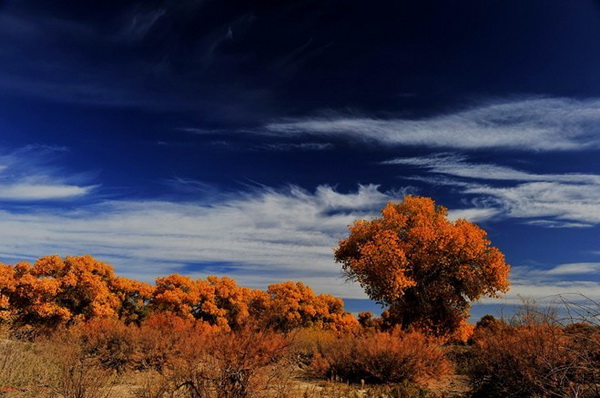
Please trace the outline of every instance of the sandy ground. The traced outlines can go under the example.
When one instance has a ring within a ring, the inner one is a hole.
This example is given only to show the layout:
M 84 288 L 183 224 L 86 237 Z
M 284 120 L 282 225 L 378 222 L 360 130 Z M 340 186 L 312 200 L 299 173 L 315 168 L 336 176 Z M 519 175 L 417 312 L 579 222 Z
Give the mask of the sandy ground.
M 314 398 L 342 398 L 346 397 L 361 398 L 368 398 L 372 393 L 358 385 L 352 385 L 305 378 L 300 375 L 296 375 L 277 387 L 261 393 L 259 397 Z M 136 391 L 140 390 L 149 375 L 141 373 L 131 373 L 121 377 L 119 381 L 108 390 L 104 391 L 107 395 L 101 398 L 137 398 Z M 429 387 L 432 397 L 457 398 L 466 396 L 469 390 L 467 382 L 464 376 L 453 375 L 437 382 L 432 383 Z M 59 397 L 46 388 L 40 387 L 19 389 L 7 387 L 0 387 L 0 397 L 7 398 L 30 398 Z

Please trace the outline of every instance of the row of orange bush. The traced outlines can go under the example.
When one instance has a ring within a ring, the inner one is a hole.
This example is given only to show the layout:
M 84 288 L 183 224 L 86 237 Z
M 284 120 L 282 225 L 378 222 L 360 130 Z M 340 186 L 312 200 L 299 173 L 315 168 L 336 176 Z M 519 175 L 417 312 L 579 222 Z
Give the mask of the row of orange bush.
M 174 274 L 156 279 L 155 286 L 115 275 L 112 267 L 89 256 L 69 256 L 63 259 L 55 255 L 40 258 L 33 265 L 23 262 L 14 265 L 0 265 L 0 319 L 15 324 L 53 327 L 105 317 L 117 318 L 126 323 L 139 323 L 150 313 L 171 313 L 183 318 L 199 320 L 226 330 L 239 328 L 248 320 L 257 321 L 275 330 L 283 331 L 313 326 L 336 330 L 344 330 L 358 326 L 356 318 L 344 311 L 343 301 L 330 295 L 315 295 L 312 289 L 300 282 L 288 282 L 272 285 L 265 291 L 239 287 L 231 278 L 210 276 L 205 280 Z

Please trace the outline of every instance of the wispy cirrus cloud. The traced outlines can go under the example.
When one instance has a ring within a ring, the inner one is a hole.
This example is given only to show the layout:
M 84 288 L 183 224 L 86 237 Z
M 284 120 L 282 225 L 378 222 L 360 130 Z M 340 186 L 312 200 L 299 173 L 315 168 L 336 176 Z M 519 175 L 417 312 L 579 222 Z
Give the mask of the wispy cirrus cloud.
M 571 184 L 556 182 L 533 182 L 521 184 L 513 187 L 498 187 L 480 184 L 474 184 L 468 188 L 463 190 L 464 194 L 486 196 L 494 199 L 497 204 L 508 217 L 522 218 L 526 219 L 533 218 L 543 218 L 542 222 L 551 221 L 551 223 L 539 223 L 540 220 L 531 220 L 536 225 L 556 227 L 579 227 L 596 225 L 600 224 L 600 184 L 589 185 Z
M 551 269 L 547 271 L 547 275 L 572 275 L 593 274 L 600 275 L 600 262 L 584 262 L 580 263 L 570 263 L 558 265 Z
M 259 145 L 254 148 L 259 150 L 270 151 L 280 151 L 284 152 L 295 151 L 323 151 L 332 150 L 334 147 L 334 145 L 330 143 L 305 142 L 301 143 L 278 143 Z
M 533 173 L 509 167 L 492 164 L 468 162 L 466 157 L 452 154 L 440 154 L 432 156 L 417 158 L 413 157 L 392 159 L 381 164 L 410 166 L 425 169 L 436 177 L 415 177 L 425 182 L 455 186 L 461 193 L 476 198 L 471 201 L 478 205 L 474 208 L 459 210 L 468 215 L 473 214 L 480 221 L 499 216 L 526 219 L 528 224 L 552 228 L 565 228 L 588 227 L 600 224 L 600 175 L 579 173 L 551 174 Z
M 485 221 L 490 219 L 500 214 L 500 210 L 493 208 L 468 208 L 466 209 L 459 209 L 449 210 L 448 214 L 448 218 L 451 220 L 463 219 L 467 220 L 471 222 L 475 222 Z
M 62 147 L 31 145 L 13 151 L 0 156 L 0 201 L 15 202 L 23 202 L 57 200 L 65 200 L 79 198 L 89 194 L 98 186 L 80 184 L 82 177 L 77 175 L 65 176 L 57 169 L 47 163 L 66 150 Z
M 511 304 L 522 304 L 523 298 L 532 298 L 542 303 L 550 303 L 560 296 L 567 300 L 578 301 L 584 298 L 595 300 L 600 300 L 600 281 L 597 276 L 600 269 L 600 263 L 594 262 L 585 262 L 583 263 L 570 263 L 560 264 L 545 268 L 538 265 L 537 267 L 523 265 L 519 266 L 513 266 L 511 270 L 511 288 L 504 298 L 505 302 Z M 485 299 L 481 302 L 493 302 L 489 299 Z
M 288 279 L 304 280 L 318 292 L 325 292 L 346 298 L 367 298 L 360 285 L 346 283 L 341 276 L 339 264 L 334 263 L 332 250 L 339 239 L 347 234 L 347 226 L 357 219 L 374 217 L 387 201 L 399 199 L 409 191 L 385 192 L 375 185 L 361 185 L 353 192 L 341 193 L 326 184 L 311 191 L 292 186 L 282 189 L 263 187 L 245 192 L 218 195 L 218 200 L 208 202 L 132 201 L 102 201 L 95 204 L 83 204 L 76 209 L 58 212 L 44 207 L 36 207 L 27 212 L 0 209 L 0 257 L 6 261 L 31 260 L 43 255 L 54 253 L 65 255 L 91 253 L 100 259 L 114 265 L 120 274 L 150 282 L 158 275 L 180 272 L 196 277 L 204 277 L 209 274 L 229 275 L 245 286 L 259 288 Z M 593 280 L 561 281 L 558 277 L 566 275 L 590 276 L 598 263 L 560 264 L 549 271 L 542 272 L 525 267 L 517 267 L 512 289 L 504 302 L 520 303 L 519 295 L 538 298 L 558 293 L 583 293 L 593 298 L 599 284 Z M 195 181 L 180 178 L 170 182 L 205 191 L 209 186 Z M 479 214 L 467 209 L 473 219 Z M 485 213 L 491 209 L 480 209 Z
M 577 100 L 561 98 L 538 98 L 492 103 L 475 107 L 466 110 L 417 119 L 383 119 L 338 115 L 328 117 L 295 119 L 271 123 L 265 126 L 267 133 L 293 135 L 341 136 L 363 141 L 375 142 L 384 145 L 400 146 L 405 145 L 469 150 L 486 149 L 506 149 L 522 151 L 569 151 L 600 147 L 600 141 L 597 132 L 600 127 L 600 99 Z
M 279 190 L 264 188 L 236 195 L 214 203 L 177 203 L 165 201 L 106 201 L 93 205 L 81 206 L 75 210 L 58 213 L 41 208 L 25 213 L 6 210 L 0 211 L 0 252 L 3 258 L 11 259 L 15 258 L 32 259 L 38 256 L 54 253 L 69 255 L 89 252 L 114 265 L 121 274 L 149 281 L 159 275 L 174 272 L 182 272 L 198 277 L 213 273 L 226 274 L 236 278 L 241 284 L 263 288 L 269 283 L 290 279 L 307 280 L 307 275 L 317 291 L 334 293 L 344 297 L 365 298 L 364 292 L 359 286 L 346 284 L 340 276 L 340 266 L 333 261 L 333 251 L 338 239 L 347 233 L 347 226 L 356 219 L 375 216 L 387 201 L 394 199 L 397 193 L 382 192 L 376 185 L 361 185 L 355 192 L 341 193 L 328 186 L 319 186 L 312 193 L 294 186 Z
M 9 184 L 0 184 L 0 200 L 9 201 L 33 201 L 48 200 L 67 199 L 79 197 L 86 195 L 92 190 L 92 187 L 84 187 L 62 184 L 47 184 L 32 182 L 27 183 Z
M 568 300 L 576 301 L 585 298 L 593 300 L 600 300 L 600 283 L 596 281 L 565 281 L 555 280 L 551 282 L 540 282 L 533 279 L 528 281 L 518 282 L 513 282 L 509 291 L 502 299 L 503 303 L 521 305 L 524 299 L 532 299 L 541 304 L 546 304 L 556 302 L 557 298 L 561 296 Z M 498 303 L 498 299 L 488 298 L 484 298 L 479 301 L 484 304 Z
M 443 153 L 431 156 L 397 158 L 382 162 L 381 164 L 394 165 L 402 165 L 413 166 L 423 168 L 437 174 L 441 174 L 470 179 L 508 181 L 545 182 L 558 182 L 592 184 L 600 184 L 600 175 L 576 173 L 554 174 L 545 174 L 533 173 L 501 165 L 469 162 L 467 156 L 450 153 Z
M 158 275 L 180 272 L 196 277 L 217 274 L 234 277 L 241 285 L 259 288 L 288 279 L 305 281 L 317 291 L 330 293 L 346 298 L 367 298 L 360 285 L 346 283 L 333 259 L 333 250 L 339 239 L 347 234 L 347 226 L 357 219 L 374 217 L 387 201 L 399 199 L 400 194 L 384 192 L 374 185 L 359 186 L 355 192 L 341 193 L 324 184 L 313 191 L 292 187 L 277 190 L 265 188 L 236 195 L 215 203 L 177 203 L 165 201 L 106 201 L 59 213 L 39 208 L 27 213 L 0 210 L 0 257 L 6 261 L 29 260 L 51 253 L 66 255 L 92 253 L 98 258 L 114 265 L 120 274 L 150 282 Z M 582 294 L 598 299 L 600 285 L 596 278 L 599 263 L 590 262 L 557 265 L 546 270 L 532 267 L 513 267 L 512 288 L 504 302 L 518 304 L 524 296 L 540 299 L 557 294 Z M 576 276 L 578 280 L 564 280 L 565 275 Z M 483 303 L 498 302 L 484 298 Z

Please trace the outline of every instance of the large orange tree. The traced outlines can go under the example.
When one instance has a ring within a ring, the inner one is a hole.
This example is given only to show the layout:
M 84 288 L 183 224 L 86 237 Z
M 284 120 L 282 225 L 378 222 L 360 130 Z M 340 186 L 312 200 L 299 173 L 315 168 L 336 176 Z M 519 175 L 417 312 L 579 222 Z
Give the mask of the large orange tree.
M 369 297 L 387 307 L 386 319 L 406 329 L 415 328 L 439 335 L 447 335 L 453 333 L 463 325 L 468 317 L 471 303 L 483 296 L 497 297 L 509 288 L 508 276 L 510 267 L 506 264 L 503 254 L 486 239 L 486 232 L 476 225 L 462 219 L 453 222 L 447 219 L 447 208 L 435 205 L 433 199 L 409 195 L 401 202 L 390 202 L 381 212 L 381 217 L 371 220 L 360 220 L 351 225 L 349 238 L 341 240 L 335 251 L 335 259 L 342 264 L 343 270 L 350 280 L 357 281 L 365 290 Z

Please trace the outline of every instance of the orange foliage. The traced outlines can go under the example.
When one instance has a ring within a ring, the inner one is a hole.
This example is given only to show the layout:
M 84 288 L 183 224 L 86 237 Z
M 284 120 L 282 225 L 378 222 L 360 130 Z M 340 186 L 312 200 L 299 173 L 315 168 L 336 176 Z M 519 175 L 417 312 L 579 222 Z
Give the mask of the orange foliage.
M 387 315 L 394 324 L 400 324 L 403 328 L 416 327 L 439 335 L 453 333 L 469 315 L 470 303 L 484 295 L 495 297 L 509 289 L 508 275 L 509 269 L 500 250 L 491 246 L 484 230 L 469 222 L 461 219 L 451 223 L 447 218 L 447 210 L 428 198 L 408 195 L 401 203 L 390 202 L 382 211 L 382 217 L 370 221 L 360 220 L 351 225 L 349 238 L 341 240 L 335 252 L 336 261 L 340 262 L 346 274 L 361 285 L 372 299 L 390 307 Z
M 152 297 L 154 288 L 148 284 L 122 277 L 115 277 L 111 282 L 112 290 L 119 300 L 120 304 L 119 308 L 117 312 L 118 318 L 122 320 L 126 323 L 134 322 L 138 324 L 145 318 L 148 312 L 148 304 Z
M 537 319 L 523 324 L 509 325 L 498 321 L 486 322 L 487 325 L 479 326 L 473 337 L 474 341 L 468 373 L 477 396 L 496 397 L 516 396 L 563 397 L 600 397 L 600 328 L 587 325 L 582 327 L 576 324 L 564 327 L 550 321 Z
M 450 362 L 446 357 L 438 339 L 426 336 L 419 332 L 403 332 L 399 330 L 393 330 L 389 332 L 375 332 L 357 336 L 346 334 L 332 340 L 318 344 L 311 365 L 312 369 L 318 376 L 339 379 L 346 381 L 359 382 L 363 380 L 370 383 L 387 383 L 410 382 L 425 386 L 430 381 L 439 379 L 452 372 L 452 367 Z
M 64 332 L 54 334 L 58 338 L 66 336 L 79 345 L 85 354 L 96 358 L 102 366 L 121 372 L 127 370 L 144 370 L 151 369 L 160 371 L 168 364 L 187 351 L 190 345 L 200 346 L 204 345 L 210 334 L 218 329 L 202 321 L 187 319 L 169 314 L 159 313 L 150 315 L 139 325 L 132 324 L 126 325 L 119 320 L 107 318 L 92 320 L 78 324 Z
M 156 287 L 152 301 L 153 308 L 158 311 L 170 312 L 185 318 L 200 319 L 209 323 L 225 329 L 238 328 L 249 316 L 248 304 L 253 296 L 252 292 L 247 288 L 239 287 L 233 279 L 225 277 L 221 278 L 214 276 L 209 276 L 206 281 L 200 279 L 194 280 L 187 276 L 174 274 L 156 279 Z
M 289 331 L 293 329 L 312 326 L 339 330 L 351 329 L 358 324 L 355 318 L 344 311 L 343 300 L 329 295 L 315 295 L 311 289 L 300 282 L 295 283 L 290 281 L 280 284 L 270 285 L 267 292 L 238 287 L 234 280 L 224 277 L 209 276 L 206 280 L 193 280 L 186 276 L 175 274 L 157 279 L 152 304 L 154 311 L 169 312 L 185 318 L 199 319 L 226 330 L 239 329 L 247 323 L 257 323 L 271 327 L 281 331 Z
M 470 324 L 465 320 L 463 320 L 458 327 L 452 334 L 448 336 L 450 342 L 455 343 L 462 343 L 462 344 L 466 343 L 470 340 L 473 335 L 475 329 L 474 325 Z
M 288 282 L 270 285 L 267 291 L 269 295 L 262 317 L 266 324 L 278 330 L 285 331 L 306 327 L 317 327 L 335 330 L 347 330 L 355 327 L 359 324 L 355 317 L 344 311 L 343 301 L 330 295 L 315 295 L 312 289 L 301 282 Z
M 266 292 L 238 286 L 232 278 L 209 276 L 204 280 L 177 274 L 157 278 L 155 287 L 133 280 L 116 276 L 111 266 L 98 261 L 90 256 L 69 256 L 63 259 L 54 255 L 40 258 L 33 266 L 27 263 L 19 263 L 14 266 L 0 264 L 0 321 L 13 322 L 19 325 L 41 325 L 51 327 L 102 318 L 112 318 L 121 320 L 126 324 L 135 323 L 139 327 L 150 314 L 164 314 L 170 318 L 186 319 L 224 330 L 238 330 L 249 324 L 267 325 L 281 331 L 313 326 L 339 331 L 353 329 L 358 325 L 357 319 L 344 311 L 343 300 L 329 295 L 315 295 L 311 289 L 300 282 L 287 282 L 270 286 Z
M 65 323 L 71 323 L 101 317 L 122 315 L 126 318 L 133 317 L 135 305 L 143 305 L 142 301 L 149 296 L 150 287 L 139 282 L 116 277 L 111 266 L 98 261 L 89 255 L 81 256 L 67 256 L 64 260 L 56 255 L 39 258 L 33 266 L 25 262 L 0 267 L 0 290 L 3 318 L 10 316 L 16 323 L 52 326 Z

